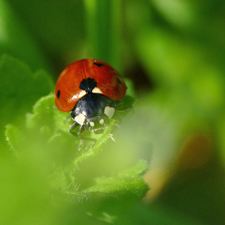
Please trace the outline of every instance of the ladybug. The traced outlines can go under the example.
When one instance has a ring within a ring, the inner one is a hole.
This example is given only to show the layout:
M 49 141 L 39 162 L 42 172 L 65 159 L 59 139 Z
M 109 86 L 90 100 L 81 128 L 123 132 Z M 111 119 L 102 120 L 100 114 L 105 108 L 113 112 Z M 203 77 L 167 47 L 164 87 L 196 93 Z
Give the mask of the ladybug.
M 64 69 L 58 78 L 55 89 L 55 103 L 57 108 L 61 111 L 66 112 L 70 111 L 70 114 L 74 122 L 70 127 L 70 132 L 79 136 L 84 130 L 89 130 L 97 134 L 102 133 L 104 130 L 105 126 L 109 124 L 111 118 L 118 119 L 119 117 L 115 112 L 121 104 L 121 100 L 125 95 L 127 88 L 124 81 L 118 72 L 108 64 L 102 61 L 95 59 L 83 59 L 73 63 Z M 74 133 L 74 129 L 79 126 L 78 132 Z

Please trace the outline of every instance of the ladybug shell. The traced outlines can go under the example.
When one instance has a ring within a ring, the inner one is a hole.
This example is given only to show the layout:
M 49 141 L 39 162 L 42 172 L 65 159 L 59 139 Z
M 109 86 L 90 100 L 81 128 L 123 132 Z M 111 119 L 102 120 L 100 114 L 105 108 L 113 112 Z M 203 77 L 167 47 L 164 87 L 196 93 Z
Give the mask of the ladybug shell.
M 58 79 L 56 84 L 55 93 L 55 103 L 57 107 L 60 111 L 66 112 L 72 110 L 80 98 L 86 95 L 80 92 L 84 92 L 80 87 L 81 82 L 89 78 L 94 79 L 97 83 L 97 87 L 100 93 L 113 100 L 118 100 L 122 99 L 125 95 L 126 91 L 126 87 L 125 83 L 122 78 L 116 70 L 108 64 L 102 61 L 94 59 L 85 59 L 74 62 L 63 70 Z

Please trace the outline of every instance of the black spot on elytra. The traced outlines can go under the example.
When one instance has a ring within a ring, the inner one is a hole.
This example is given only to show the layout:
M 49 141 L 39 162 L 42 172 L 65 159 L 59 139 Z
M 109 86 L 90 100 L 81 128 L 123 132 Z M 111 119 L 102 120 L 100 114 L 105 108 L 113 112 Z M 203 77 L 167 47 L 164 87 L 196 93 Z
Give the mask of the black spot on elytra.
M 94 79 L 88 78 L 87 79 L 83 79 L 81 83 L 80 84 L 79 88 L 86 91 L 87 93 L 91 93 L 93 89 L 97 86 L 97 83 Z
M 122 85 L 122 80 L 121 82 L 120 78 L 116 77 L 116 79 L 119 85 Z
M 57 99 L 59 99 L 60 95 L 60 90 L 58 90 L 57 93 Z
M 99 67 L 103 66 L 103 64 L 94 62 L 93 64 Z

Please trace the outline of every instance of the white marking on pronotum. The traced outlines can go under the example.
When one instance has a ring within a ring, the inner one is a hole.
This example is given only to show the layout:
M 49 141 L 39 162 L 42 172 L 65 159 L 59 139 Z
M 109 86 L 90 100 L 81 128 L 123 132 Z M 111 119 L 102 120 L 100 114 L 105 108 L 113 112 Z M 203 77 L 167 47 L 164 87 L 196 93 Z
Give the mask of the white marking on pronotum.
M 80 113 L 79 115 L 74 118 L 75 121 L 82 126 L 83 125 L 86 118 L 83 114 Z
M 99 123 L 102 125 L 104 124 L 104 119 L 100 119 Z
M 111 117 L 113 116 L 115 112 L 115 108 L 107 106 L 106 106 L 104 110 L 104 114 L 108 116 L 109 118 L 113 118 Z
M 92 127 L 96 126 L 95 125 L 95 124 L 92 120 L 90 123 L 91 128 Z
M 92 93 L 101 94 L 102 94 L 102 92 L 99 88 L 95 87 L 92 91 Z
M 79 99 L 86 95 L 87 94 L 86 91 L 82 90 L 79 94 L 78 97 Z

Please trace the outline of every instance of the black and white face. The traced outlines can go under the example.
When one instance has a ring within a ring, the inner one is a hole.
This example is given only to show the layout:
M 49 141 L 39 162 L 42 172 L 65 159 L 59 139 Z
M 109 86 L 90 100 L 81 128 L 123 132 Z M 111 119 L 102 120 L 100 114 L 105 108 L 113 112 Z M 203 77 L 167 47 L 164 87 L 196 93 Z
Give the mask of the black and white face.
M 82 97 L 77 103 L 74 108 L 70 113 L 72 118 L 76 123 L 80 125 L 80 129 L 86 130 L 90 130 L 95 133 L 101 133 L 103 132 L 106 125 L 109 124 L 109 120 L 114 116 L 116 109 L 117 106 L 119 105 L 120 101 L 113 100 L 103 95 L 99 94 L 89 93 Z

